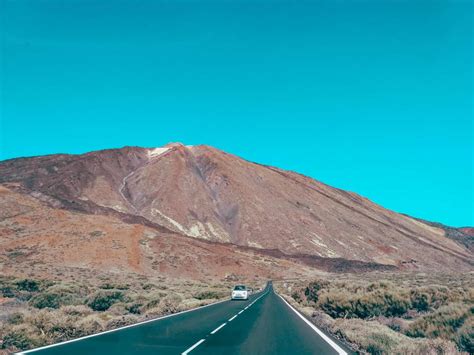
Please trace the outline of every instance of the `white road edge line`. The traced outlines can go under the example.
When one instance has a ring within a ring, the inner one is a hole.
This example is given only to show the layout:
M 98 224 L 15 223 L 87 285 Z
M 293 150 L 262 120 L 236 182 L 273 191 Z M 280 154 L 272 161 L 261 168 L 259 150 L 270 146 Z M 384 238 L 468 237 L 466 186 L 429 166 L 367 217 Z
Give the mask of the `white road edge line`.
M 229 301 L 228 298 L 220 301 L 206 305 L 191 309 L 164 316 L 148 320 L 117 328 L 97 333 L 78 338 L 65 341 L 37 348 L 16 353 L 18 355 L 22 355 L 54 347 L 78 341 L 113 332 L 133 327 L 160 320 L 167 318 L 194 311 L 215 305 L 225 302 Z
M 236 318 L 238 315 L 234 315 L 233 317 L 228 320 L 229 322 Z
M 302 315 L 291 305 L 280 295 L 276 293 L 284 302 L 287 306 L 291 309 L 308 325 L 324 340 L 340 355 L 347 355 L 347 352 L 345 351 L 331 339 L 325 334 L 320 330 L 312 323 L 308 320 Z
M 214 334 L 219 331 L 222 327 L 223 327 L 227 324 L 226 322 L 224 323 L 212 331 L 210 334 Z
M 182 353 L 182 355 L 186 355 L 198 346 L 205 341 L 205 339 L 201 339 L 192 346 L 186 350 L 186 351 Z

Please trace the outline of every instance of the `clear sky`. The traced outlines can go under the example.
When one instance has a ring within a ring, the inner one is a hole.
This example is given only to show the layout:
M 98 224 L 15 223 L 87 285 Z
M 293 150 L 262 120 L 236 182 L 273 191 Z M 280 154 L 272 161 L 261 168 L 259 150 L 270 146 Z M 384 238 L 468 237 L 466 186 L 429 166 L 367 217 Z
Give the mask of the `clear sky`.
M 0 159 L 56 153 L 79 153 L 98 149 L 133 145 L 155 147 L 177 140 L 187 144 L 208 144 L 251 160 L 301 172 L 334 186 L 357 192 L 393 210 L 456 226 L 473 225 L 473 1 L 361 0 L 296 1 L 283 0 L 0 0 L 1 62 Z

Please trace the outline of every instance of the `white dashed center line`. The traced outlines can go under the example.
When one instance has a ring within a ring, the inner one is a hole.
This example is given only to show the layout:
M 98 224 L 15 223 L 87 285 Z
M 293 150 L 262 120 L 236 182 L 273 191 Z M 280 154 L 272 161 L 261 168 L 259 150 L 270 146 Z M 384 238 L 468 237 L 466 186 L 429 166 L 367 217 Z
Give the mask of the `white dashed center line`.
M 186 351 L 182 353 L 182 355 L 186 355 L 190 352 L 195 348 L 205 341 L 205 339 L 202 339 L 200 340 L 192 346 L 186 350 Z
M 233 320 L 240 314 L 250 307 L 261 298 L 269 292 L 267 291 L 256 299 L 250 304 L 228 320 L 228 322 L 232 321 Z M 180 355 L 186 355 L 189 353 L 198 346 L 205 341 L 205 339 L 201 339 L 196 343 Z M 228 323 L 226 322 L 225 322 L 215 329 L 210 333 L 212 335 L 219 331 L 222 328 Z
M 227 324 L 228 323 L 224 323 L 218 327 L 209 334 L 214 334 Z

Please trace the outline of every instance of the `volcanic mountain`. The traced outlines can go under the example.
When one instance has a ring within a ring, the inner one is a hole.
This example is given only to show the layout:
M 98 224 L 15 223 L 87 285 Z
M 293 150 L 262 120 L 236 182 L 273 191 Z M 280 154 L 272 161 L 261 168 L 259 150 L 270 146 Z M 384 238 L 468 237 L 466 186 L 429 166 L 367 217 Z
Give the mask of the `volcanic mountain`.
M 473 238 L 461 230 L 455 232 L 465 238 L 450 238 L 453 229 L 426 222 L 388 210 L 354 193 L 337 189 L 300 174 L 254 163 L 205 145 L 189 146 L 175 143 L 158 148 L 129 147 L 93 152 L 81 155 L 55 155 L 0 161 L 0 200 L 3 212 L 0 218 L 0 243 L 4 251 L 25 248 L 41 257 L 59 258 L 65 262 L 72 261 L 72 248 L 80 248 L 83 260 L 93 263 L 101 263 L 100 253 L 115 255 L 117 266 L 132 258 L 137 268 L 145 267 L 148 253 L 158 253 L 168 260 L 161 268 L 173 269 L 187 262 L 192 273 L 192 257 L 210 265 L 223 265 L 223 259 L 233 263 L 250 263 L 257 268 L 268 268 L 268 264 L 258 266 L 258 260 L 270 260 L 275 269 L 321 267 L 344 261 L 370 268 L 375 265 L 383 267 L 404 269 L 473 271 L 473 251 L 465 241 Z M 82 237 L 77 239 L 74 235 L 75 228 Z

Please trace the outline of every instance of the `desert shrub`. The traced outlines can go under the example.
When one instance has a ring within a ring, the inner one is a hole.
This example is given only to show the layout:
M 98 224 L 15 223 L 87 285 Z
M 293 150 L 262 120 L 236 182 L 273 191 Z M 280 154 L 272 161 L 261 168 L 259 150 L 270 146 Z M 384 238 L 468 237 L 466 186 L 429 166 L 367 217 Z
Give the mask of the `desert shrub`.
M 329 285 L 329 282 L 324 280 L 315 280 L 317 281 L 310 282 L 306 288 L 305 289 L 304 293 L 306 297 L 307 300 L 310 301 L 317 302 L 318 300 L 318 292 Z
M 49 343 L 62 341 L 93 333 L 104 329 L 100 319 L 95 314 L 90 314 L 90 309 L 85 311 L 86 306 L 68 306 L 62 308 L 60 311 L 48 309 L 43 309 L 32 313 L 25 316 L 25 323 L 33 330 L 35 334 L 40 334 L 44 341 Z
M 460 301 L 461 295 L 455 290 L 451 290 L 445 286 L 434 285 L 430 287 L 424 288 L 429 292 L 430 296 L 430 306 L 435 309 L 440 307 L 440 306 L 448 304 L 449 302 L 453 302 Z
M 431 300 L 430 295 L 426 292 L 421 291 L 423 290 L 417 289 L 413 289 L 415 290 L 411 290 L 410 295 L 411 303 L 413 308 L 419 311 L 426 311 L 429 309 Z
M 178 294 L 172 293 L 160 299 L 159 303 L 154 306 L 151 306 L 152 303 L 156 303 L 156 301 L 150 302 L 142 309 L 146 310 L 146 314 L 150 316 L 157 316 L 165 314 L 169 314 L 174 313 L 180 310 L 180 305 L 183 299 Z
M 68 305 L 60 308 L 60 311 L 66 315 L 70 316 L 79 317 L 84 317 L 90 315 L 93 311 L 88 307 L 84 305 Z
M 195 298 L 199 300 L 208 299 L 218 299 L 222 297 L 224 293 L 220 292 L 208 290 L 207 290 L 198 293 L 193 296 Z
M 10 314 L 7 319 L 7 322 L 10 324 L 19 324 L 23 322 L 24 318 L 24 317 L 23 313 L 17 312 Z
M 52 310 L 48 309 L 41 309 L 41 310 L 26 314 L 24 319 L 24 323 L 30 325 L 36 329 L 42 334 L 48 333 L 50 328 L 52 327 L 52 323 L 55 317 L 52 314 Z
M 1 344 L 2 349 L 14 348 L 23 349 L 27 349 L 40 346 L 45 344 L 46 340 L 40 336 L 38 336 L 30 326 L 22 324 L 23 325 L 17 325 L 7 329 L 3 336 L 3 341 Z
M 148 310 L 157 307 L 159 304 L 161 299 L 159 298 L 156 298 L 152 299 L 148 302 L 142 307 L 142 310 Z
M 99 287 L 102 289 L 110 290 L 113 289 L 124 290 L 128 290 L 130 286 L 125 284 L 118 284 L 108 283 L 108 282 L 103 284 Z
M 123 293 L 119 291 L 100 291 L 92 295 L 87 302 L 87 305 L 92 309 L 96 311 L 104 311 L 110 308 L 111 305 L 119 301 L 123 300 Z
M 136 323 L 138 319 L 136 316 L 132 315 L 126 315 L 128 316 L 124 316 L 112 319 L 107 322 L 106 327 L 108 329 L 113 329 L 131 324 Z
M 383 332 L 370 334 L 367 340 L 368 342 L 366 349 L 370 354 L 380 355 L 383 354 L 388 350 L 392 349 L 397 345 L 396 341 L 386 334 L 385 335 Z
M 22 280 L 18 280 L 16 283 L 18 289 L 24 291 L 34 292 L 39 291 L 40 284 L 38 283 L 40 282 L 30 279 L 24 279 Z
M 150 317 L 152 318 L 157 317 L 163 315 L 163 312 L 161 307 L 159 306 L 154 306 L 156 307 L 147 308 L 145 312 L 147 318 Z
M 455 339 L 455 341 L 460 350 L 466 352 L 470 354 L 474 354 L 474 317 L 470 316 L 458 330 Z
M 291 297 L 297 302 L 301 302 L 302 300 L 302 298 L 300 292 L 296 291 L 295 291 L 291 293 Z
M 381 282 L 374 282 L 369 284 L 366 288 L 367 292 L 372 292 L 376 290 L 381 289 L 385 290 L 390 288 L 391 286 L 391 284 L 387 282 L 383 281 L 379 281 Z
M 36 308 L 42 309 L 43 308 L 58 308 L 61 304 L 61 296 L 56 294 L 47 293 L 44 293 L 33 296 L 29 301 L 30 305 L 31 305 Z
M 47 328 L 47 332 L 48 336 L 56 341 L 61 341 L 76 337 L 78 332 L 77 327 L 75 323 L 76 319 L 72 317 L 67 316 L 60 314 L 54 314 L 54 318 L 51 321 L 49 328 Z
M 128 312 L 134 314 L 141 314 L 141 310 L 142 304 L 138 303 L 133 303 L 126 305 L 126 307 L 125 307 Z
M 426 315 L 414 321 L 409 327 L 406 332 L 407 335 L 414 337 L 425 337 L 429 338 L 442 337 L 448 339 L 453 338 L 453 336 L 469 316 L 473 317 L 474 308 L 461 304 L 452 304 L 450 305 L 441 307 L 434 312 Z
M 11 287 L 12 286 L 2 286 L 2 288 L 0 290 L 2 297 L 6 297 L 11 298 L 15 297 L 15 295 Z
M 154 308 L 158 306 L 162 298 L 166 297 L 166 293 L 158 292 L 155 291 L 147 295 L 147 300 L 144 301 L 144 306 L 142 307 L 142 311 L 144 310 L 148 310 Z
M 381 316 L 383 317 L 378 317 L 377 320 L 380 324 L 384 325 L 395 331 L 400 332 L 406 330 L 408 326 L 408 322 L 404 319 L 396 317 L 385 317 Z
M 359 319 L 338 319 L 333 325 L 331 330 L 350 342 L 357 344 L 362 352 L 367 352 L 371 354 L 449 354 L 449 355 L 458 353 L 453 342 L 441 339 L 419 339 L 411 338 L 390 329 L 374 321 L 366 321 Z
M 107 310 L 107 314 L 115 317 L 118 316 L 123 316 L 129 314 L 128 310 L 126 308 L 127 304 L 123 302 L 116 302 Z
M 56 342 L 87 335 L 97 332 L 102 331 L 104 328 L 100 319 L 100 318 L 93 314 L 85 317 L 75 317 L 56 315 L 48 331 L 48 336 Z
M 162 310 L 164 314 L 174 313 L 180 310 L 179 307 L 180 303 L 182 302 L 182 298 L 178 294 L 172 293 L 165 297 L 161 300 L 159 305 Z
M 334 318 L 338 318 L 345 317 L 366 319 L 371 317 L 382 316 L 390 317 L 403 315 L 409 309 L 410 303 L 408 296 L 403 293 L 397 293 L 389 290 L 385 291 L 365 292 L 352 293 L 345 290 L 335 289 L 337 290 L 330 290 L 319 295 L 318 306 L 323 310 Z
M 91 314 L 79 319 L 75 324 L 77 330 L 76 332 L 76 336 L 78 337 L 100 332 L 104 330 L 105 328 L 100 318 L 93 314 Z

